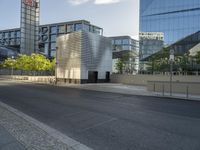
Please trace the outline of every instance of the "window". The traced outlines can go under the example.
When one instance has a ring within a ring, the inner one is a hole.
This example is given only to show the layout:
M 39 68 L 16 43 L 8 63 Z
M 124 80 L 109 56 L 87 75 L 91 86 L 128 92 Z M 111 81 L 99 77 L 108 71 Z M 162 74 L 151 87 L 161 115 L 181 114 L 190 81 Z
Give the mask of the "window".
M 15 45 L 15 40 L 13 39 L 10 40 L 10 45 Z
M 19 39 L 20 36 L 20 31 L 16 31 L 18 32 L 16 34 Z
M 56 34 L 57 32 L 57 27 L 55 26 L 53 27 L 51 27 L 51 34 Z
M 65 26 L 63 25 L 58 27 L 59 33 L 65 33 Z
M 75 31 L 82 30 L 82 24 L 75 24 Z
M 45 43 L 44 50 L 45 54 L 48 55 L 49 43 Z
M 126 50 L 131 50 L 131 46 L 125 45 L 121 47 L 123 48 L 121 49 Z
M 3 37 L 3 33 L 0 33 L 0 39 L 4 38 Z
M 99 28 L 94 27 L 94 33 L 96 33 L 100 35 L 101 33 L 101 29 Z
M 15 36 L 15 32 L 11 32 L 10 35 L 11 33 L 11 38 L 14 38 Z
M 89 25 L 84 24 L 83 27 L 84 32 L 85 31 L 88 31 L 89 33 Z
M 42 38 L 43 43 L 44 41 L 48 41 L 48 36 L 47 35 L 43 35 Z M 52 37 L 52 36 L 51 35 L 51 37 Z
M 42 33 L 45 33 L 43 34 L 47 33 L 48 29 L 47 27 L 43 27 L 42 29 Z
M 129 39 L 123 39 L 123 44 L 124 44 L 128 45 L 129 43 Z
M 56 51 L 51 51 L 51 57 L 55 57 L 56 55 Z
M 67 32 L 69 33 L 74 31 L 73 27 L 75 26 L 69 24 L 68 26 L 67 24 Z
M 5 38 L 9 38 L 9 33 L 5 33 Z
M 50 49 L 54 49 L 55 51 L 56 47 L 56 43 L 52 43 L 51 42 Z
M 56 41 L 56 37 L 58 36 L 55 35 L 51 35 L 51 42 L 55 42 Z
M 115 44 L 117 45 L 121 45 L 122 43 L 122 41 L 120 40 L 115 40 Z

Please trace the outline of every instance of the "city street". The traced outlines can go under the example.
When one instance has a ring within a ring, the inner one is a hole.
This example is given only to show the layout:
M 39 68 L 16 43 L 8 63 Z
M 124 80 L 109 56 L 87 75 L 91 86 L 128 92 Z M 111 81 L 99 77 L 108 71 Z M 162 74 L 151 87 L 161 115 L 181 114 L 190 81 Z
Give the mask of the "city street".
M 200 101 L 191 101 L 176 99 L 152 97 L 148 96 L 137 96 L 122 94 L 104 92 L 100 92 L 80 89 L 65 87 L 58 87 L 45 85 L 22 83 L 16 83 L 12 81 L 0 80 L 0 101 L 26 114 L 51 127 L 95 150 L 200 150 Z

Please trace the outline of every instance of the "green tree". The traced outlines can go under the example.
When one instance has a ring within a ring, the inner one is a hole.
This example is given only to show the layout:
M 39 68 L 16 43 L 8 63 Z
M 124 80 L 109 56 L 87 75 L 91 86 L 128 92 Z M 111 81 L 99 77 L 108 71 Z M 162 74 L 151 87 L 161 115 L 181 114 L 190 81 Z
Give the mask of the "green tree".
M 122 74 L 123 72 L 123 65 L 124 67 L 123 61 L 120 57 L 117 61 L 116 65 L 115 63 L 115 68 L 118 72 L 118 73 Z
M 55 67 L 55 59 L 52 61 L 51 61 L 44 56 L 40 54 L 36 54 L 34 53 L 30 56 L 24 55 L 22 54 L 18 55 L 18 56 L 16 60 L 9 58 L 4 61 L 3 66 L 6 68 L 14 68 L 19 70 L 32 71 L 53 71 Z
M 16 69 L 16 60 L 14 59 L 9 58 L 5 60 L 3 64 L 3 67 L 9 69 Z
M 196 59 L 196 63 L 199 64 L 200 64 L 200 51 L 198 51 L 194 58 Z
M 31 70 L 30 66 L 32 62 L 30 58 L 31 57 L 23 54 L 19 54 L 16 60 L 16 69 L 22 70 L 29 71 Z
M 133 57 L 131 53 L 127 53 L 123 55 L 122 56 L 120 59 L 119 57 L 115 66 L 115 68 L 118 72 L 118 73 L 122 74 L 124 72 L 122 71 L 129 73 L 129 70 L 131 70 L 131 68 L 129 68 L 129 62 L 130 64 L 129 60 L 132 56 L 133 59 Z
M 43 71 L 50 70 L 51 66 L 51 63 L 49 59 L 48 59 L 44 56 L 40 54 L 37 54 L 33 53 L 30 57 L 31 64 L 30 65 L 30 70 L 33 71 Z

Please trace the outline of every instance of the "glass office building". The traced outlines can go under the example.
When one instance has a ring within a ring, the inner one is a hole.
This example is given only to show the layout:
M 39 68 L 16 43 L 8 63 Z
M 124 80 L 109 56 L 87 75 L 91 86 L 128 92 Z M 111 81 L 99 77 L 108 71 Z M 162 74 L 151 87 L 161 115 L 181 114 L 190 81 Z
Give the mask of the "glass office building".
M 136 73 L 138 71 L 139 61 L 139 41 L 133 39 L 129 36 L 116 36 L 114 37 L 110 37 L 112 41 L 113 60 L 113 72 L 117 72 L 117 70 L 115 68 L 116 64 L 118 60 L 119 59 L 125 57 L 129 57 L 123 69 L 124 69 L 123 71 L 127 73 Z
M 44 54 L 49 57 L 53 57 L 55 56 L 56 48 L 56 41 L 57 37 L 61 35 L 70 33 L 81 30 L 82 31 L 86 31 L 100 35 L 103 35 L 103 29 L 94 25 L 92 25 L 89 21 L 83 20 L 76 20 L 78 21 L 74 21 L 57 23 L 42 25 L 39 26 L 38 36 L 38 40 L 39 52 L 40 53 Z M 22 44 L 20 40 L 21 38 L 21 33 L 20 28 L 15 28 L 17 29 L 0 30 L 0 46 L 5 47 L 14 47 L 20 49 L 21 44 Z
M 163 33 L 164 37 L 164 44 L 168 46 L 194 33 L 199 31 L 200 29 L 200 0 L 140 0 L 140 32 L 159 32 Z M 193 42 L 192 38 L 188 43 L 185 43 L 185 47 L 187 45 L 191 45 Z M 200 41 L 199 39 L 195 39 L 193 40 L 198 40 Z
M 141 32 L 139 33 L 140 47 L 140 58 L 141 60 L 161 50 L 164 45 L 164 34 L 161 32 Z
M 20 53 L 30 55 L 35 52 L 38 52 L 39 49 L 38 44 L 38 39 L 39 21 L 39 7 L 40 1 L 38 0 L 21 0 L 21 29 L 20 44 Z M 8 34 L 7 32 L 6 34 Z

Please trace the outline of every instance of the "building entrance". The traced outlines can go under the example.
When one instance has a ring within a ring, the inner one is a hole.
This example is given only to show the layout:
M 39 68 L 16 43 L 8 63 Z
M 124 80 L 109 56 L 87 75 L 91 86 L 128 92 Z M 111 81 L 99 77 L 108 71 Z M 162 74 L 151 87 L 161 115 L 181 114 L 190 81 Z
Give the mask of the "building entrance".
M 98 72 L 96 71 L 89 71 L 88 74 L 88 83 L 97 83 L 98 79 Z

